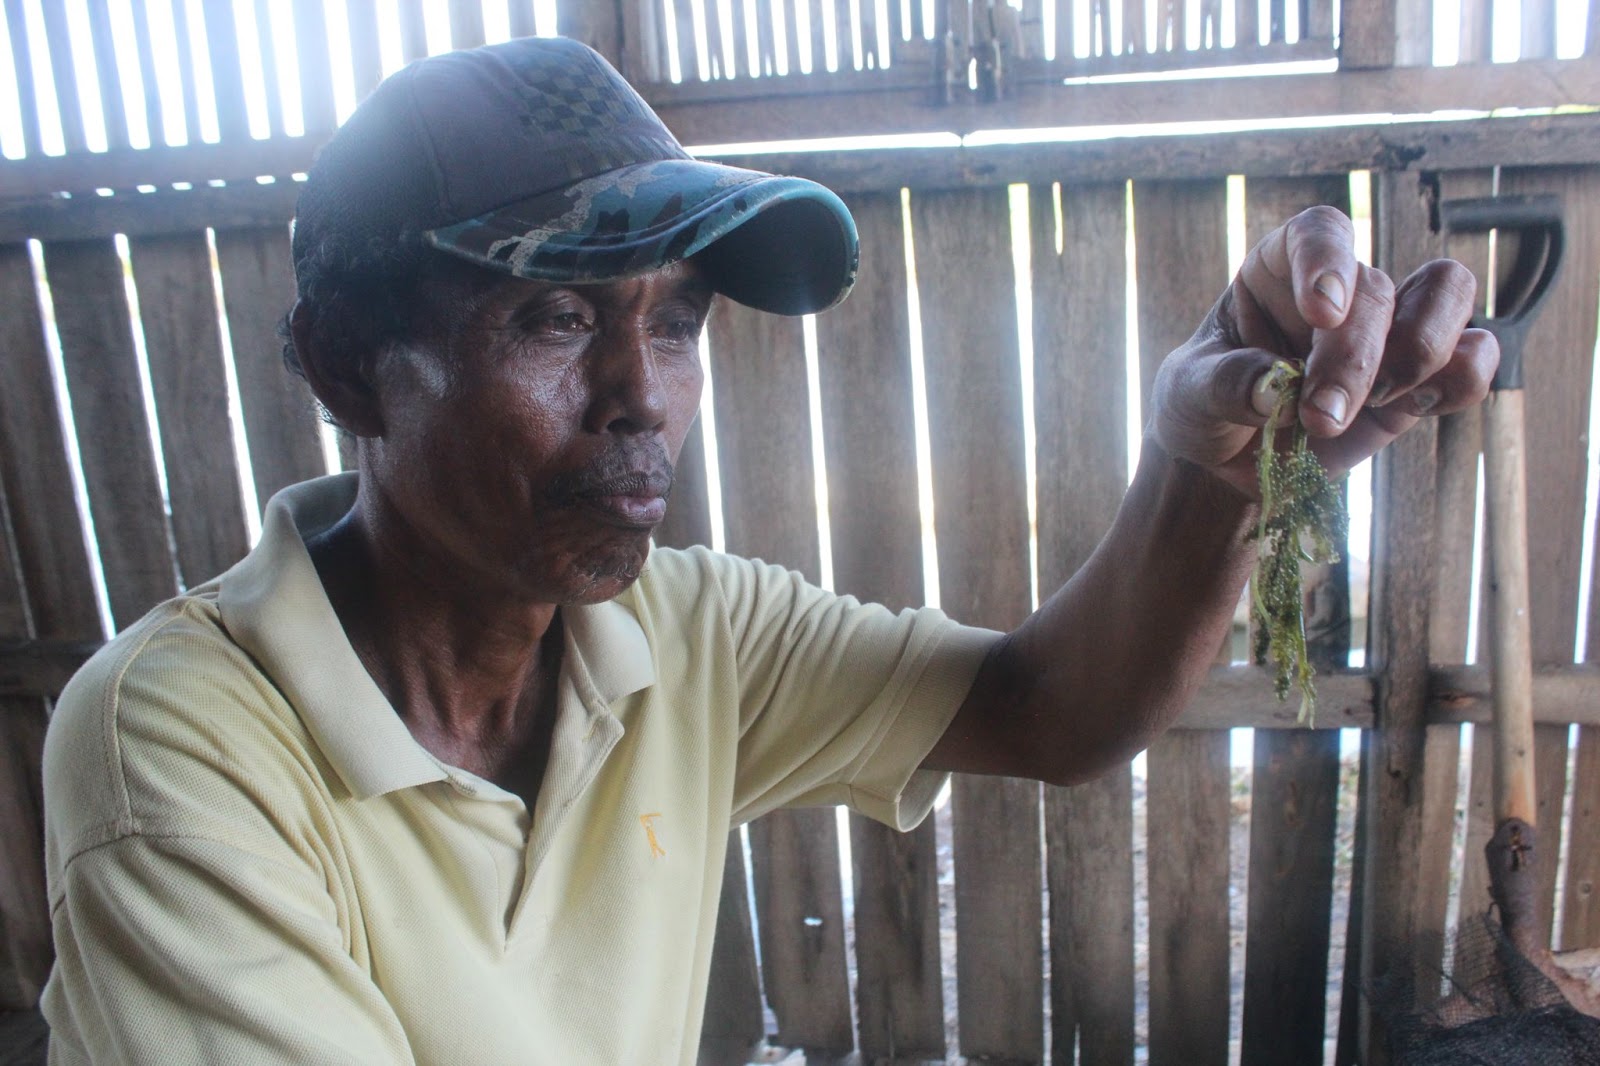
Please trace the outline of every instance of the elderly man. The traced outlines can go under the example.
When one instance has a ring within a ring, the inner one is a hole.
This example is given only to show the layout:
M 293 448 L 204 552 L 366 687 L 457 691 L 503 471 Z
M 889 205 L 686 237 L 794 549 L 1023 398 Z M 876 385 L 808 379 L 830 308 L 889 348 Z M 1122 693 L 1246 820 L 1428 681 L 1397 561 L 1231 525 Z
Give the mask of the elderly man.
M 1490 337 L 1468 329 L 1472 279 L 1456 264 L 1432 263 L 1400 286 L 1354 261 L 1348 222 L 1330 211 L 1306 213 L 1262 241 L 1204 323 L 1160 372 L 1140 465 L 1113 529 L 1084 569 L 1011 635 L 967 629 L 930 610 L 894 614 L 810 587 L 792 573 L 704 551 L 650 549 L 703 385 L 696 340 L 717 298 L 793 315 L 842 299 L 855 269 L 855 231 L 841 202 L 817 185 L 692 161 L 614 70 L 573 42 L 526 40 L 415 63 L 375 91 L 320 156 L 299 202 L 291 360 L 334 421 L 358 438 L 359 472 L 288 488 L 268 505 L 261 543 L 229 573 L 157 609 L 96 656 L 62 697 L 46 747 L 49 866 L 58 962 L 45 996 L 54 1062 L 693 1063 L 728 828 L 780 805 L 842 803 L 903 828 L 924 817 L 947 770 L 1077 782 L 1126 760 L 1172 722 L 1219 646 L 1252 560 L 1253 452 L 1270 404 L 1258 385 L 1276 355 L 1305 361 L 1305 400 L 1296 414 L 1329 469 L 1347 469 L 1425 416 L 1478 402 L 1497 359 Z M 1085 628 L 1097 633 L 1092 657 L 1073 653 Z

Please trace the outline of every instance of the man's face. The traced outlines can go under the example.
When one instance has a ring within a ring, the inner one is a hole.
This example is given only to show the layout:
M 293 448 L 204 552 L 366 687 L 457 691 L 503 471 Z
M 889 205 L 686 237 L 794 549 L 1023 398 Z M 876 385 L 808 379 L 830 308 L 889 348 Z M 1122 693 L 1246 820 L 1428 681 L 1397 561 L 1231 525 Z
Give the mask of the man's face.
M 604 284 L 556 285 L 473 270 L 433 288 L 413 338 L 384 352 L 374 376 L 383 423 L 382 438 L 368 441 L 362 456 L 363 490 L 381 493 L 381 539 L 416 561 L 418 579 L 447 581 L 488 594 L 559 604 L 598 602 L 618 594 L 636 578 L 648 551 L 648 536 L 664 516 L 674 463 L 698 408 L 703 378 L 697 344 L 713 294 L 692 263 L 680 263 L 640 276 Z

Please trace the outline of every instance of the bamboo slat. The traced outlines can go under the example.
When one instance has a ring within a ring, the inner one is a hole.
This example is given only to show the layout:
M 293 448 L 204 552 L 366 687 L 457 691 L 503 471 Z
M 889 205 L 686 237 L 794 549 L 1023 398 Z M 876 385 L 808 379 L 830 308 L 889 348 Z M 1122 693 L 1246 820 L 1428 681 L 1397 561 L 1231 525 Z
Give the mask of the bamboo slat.
M 1287 1061 L 1316 1061 L 1323 1046 L 1339 768 L 1339 736 L 1331 731 L 1261 731 L 1256 732 L 1252 788 L 1247 930 L 1241 1062 L 1252 1066 Z M 1339 544 L 1340 562 L 1301 569 L 1307 607 L 1305 622 L 1312 664 L 1321 672 L 1346 666 L 1351 643 L 1347 546 Z M 1349 211 L 1349 181 L 1336 176 L 1319 179 L 1250 180 L 1246 186 L 1246 237 L 1252 246 L 1304 208 L 1323 203 Z
M 725 302 L 710 321 L 718 454 L 729 551 L 793 568 L 815 582 L 819 568 L 809 407 L 801 321 L 758 312 Z M 750 825 L 752 871 L 767 998 L 778 1018 L 778 1040 L 782 1045 L 843 1052 L 852 1046 L 837 827 L 832 810 L 778 810 Z
M 893 192 L 851 199 L 850 204 L 860 234 L 862 261 L 855 290 L 843 304 L 818 318 L 818 353 L 836 590 L 898 610 L 923 603 L 922 559 L 901 197 Z M 864 1058 L 944 1058 L 945 1052 L 934 819 L 930 816 L 913 832 L 903 835 L 867 818 L 851 816 L 851 841 L 854 884 L 859 1044 Z
M 38 103 L 34 83 L 33 63 L 29 49 L 22 0 L 4 0 L 4 13 L 10 41 L 11 58 L 16 77 L 20 120 L 24 151 L 30 157 L 42 152 Z
M 1126 410 L 1126 182 L 1060 186 L 1061 230 L 1058 238 L 1053 187 L 1035 184 L 1029 191 L 1032 286 L 1040 595 L 1047 598 L 1086 561 L 1115 516 L 1127 483 Z M 1044 789 L 1050 917 L 1052 1047 L 1057 1061 L 1068 1061 L 1075 1042 L 1084 1061 L 1111 1066 L 1133 1063 L 1134 1045 L 1132 769 L 1123 767 L 1083 786 Z
M 913 194 L 913 239 L 922 316 L 942 607 L 959 621 L 1003 629 L 1019 624 L 1030 608 L 1030 585 L 1020 386 L 1006 190 Z M 1043 1053 L 1042 923 L 1039 786 L 1032 782 L 959 776 L 953 787 L 957 938 L 959 1025 L 963 1055 L 1038 1062 Z
M 202 4 L 201 8 L 217 112 L 219 135 L 223 142 L 244 141 L 250 139 L 238 33 L 233 6 L 229 4 Z M 198 139 L 191 133 L 191 142 Z
M 1229 928 L 1228 893 L 1229 742 L 1226 734 L 1179 730 L 1159 739 L 1149 748 L 1150 1050 L 1152 1066 L 1175 1062 L 1191 1066 L 1225 1062 L 1228 1049 Z M 1137 266 L 1141 391 L 1148 398 L 1155 371 L 1168 352 L 1184 342 L 1228 284 L 1225 186 L 1223 182 L 1134 182 L 1134 222 Z
M 698 1061 L 701 1066 L 747 1066 L 764 1034 L 764 1019 L 748 896 L 748 885 L 742 840 L 738 829 L 729 834 L 714 941 Z
M 193 587 L 222 572 L 245 554 L 249 546 L 237 464 L 235 459 L 224 362 L 212 274 L 211 256 L 204 233 L 131 239 L 130 248 L 166 472 L 178 566 L 184 587 Z
M 78 446 L 115 628 L 122 629 L 177 591 L 176 576 L 134 348 L 121 261 L 111 240 L 50 243 L 44 249 L 47 278 L 51 289 L 74 420 L 79 429 Z
M 1369 656 L 1378 673 L 1378 713 L 1384 728 L 1371 736 L 1364 752 L 1363 787 L 1366 822 L 1360 976 L 1363 983 L 1411 964 L 1416 935 L 1424 920 L 1417 909 L 1423 898 L 1415 858 L 1421 848 L 1428 671 L 1428 610 L 1435 565 L 1436 426 L 1426 419 L 1382 452 L 1374 464 L 1374 545 Z M 1438 246 L 1430 228 L 1430 203 L 1416 179 L 1402 175 L 1380 175 L 1375 192 L 1376 219 L 1375 252 L 1379 268 L 1402 276 L 1430 257 Z M 1381 1023 L 1362 999 L 1359 1061 L 1376 1064 L 1388 1062 Z
M 306 386 L 286 370 L 281 359 L 282 343 L 277 334 L 278 322 L 294 300 L 295 288 L 286 226 L 263 229 L 216 231 L 215 243 L 247 443 L 259 506 L 264 508 L 272 495 L 283 487 L 326 472 L 314 402 Z

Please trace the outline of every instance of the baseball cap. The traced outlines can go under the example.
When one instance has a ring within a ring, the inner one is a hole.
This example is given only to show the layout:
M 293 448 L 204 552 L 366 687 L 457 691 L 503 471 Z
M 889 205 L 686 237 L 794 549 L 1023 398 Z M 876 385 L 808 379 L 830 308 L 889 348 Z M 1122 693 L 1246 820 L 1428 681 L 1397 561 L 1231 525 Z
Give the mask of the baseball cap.
M 415 62 L 388 78 L 361 104 L 320 153 L 299 196 L 294 241 L 297 264 L 316 242 L 334 241 L 354 259 L 383 254 L 401 241 L 416 240 L 504 274 L 556 282 L 598 282 L 643 272 L 695 255 L 715 289 L 740 303 L 785 315 L 825 310 L 845 297 L 854 279 L 858 258 L 856 230 L 848 210 L 835 194 L 815 182 L 696 160 L 687 153 L 639 95 L 600 55 L 579 42 L 560 38 L 522 38 L 506 43 L 435 56 Z

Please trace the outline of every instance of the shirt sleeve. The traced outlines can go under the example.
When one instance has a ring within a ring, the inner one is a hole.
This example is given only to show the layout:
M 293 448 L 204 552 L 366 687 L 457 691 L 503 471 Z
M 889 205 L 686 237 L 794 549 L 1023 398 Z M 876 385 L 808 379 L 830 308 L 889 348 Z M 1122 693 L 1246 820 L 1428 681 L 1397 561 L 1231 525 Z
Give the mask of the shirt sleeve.
M 334 1064 L 413 1063 L 402 1026 L 376 987 L 344 949 L 326 890 L 311 870 L 222 842 L 200 838 L 130 836 L 79 854 L 63 870 L 63 897 L 52 917 L 58 959 L 42 1005 L 52 1026 L 51 1064 L 316 1062 Z
M 1001 634 L 960 626 L 933 608 L 895 612 L 812 586 L 797 573 L 761 563 L 718 555 L 716 573 L 729 617 L 738 673 L 740 732 L 734 802 L 735 821 L 747 821 L 777 807 L 842 804 L 903 831 L 914 827 L 925 816 L 948 775 L 918 769 L 964 701 L 980 665 Z

